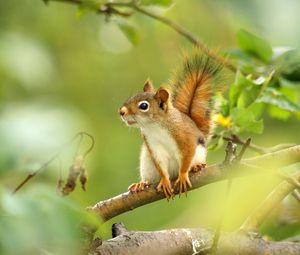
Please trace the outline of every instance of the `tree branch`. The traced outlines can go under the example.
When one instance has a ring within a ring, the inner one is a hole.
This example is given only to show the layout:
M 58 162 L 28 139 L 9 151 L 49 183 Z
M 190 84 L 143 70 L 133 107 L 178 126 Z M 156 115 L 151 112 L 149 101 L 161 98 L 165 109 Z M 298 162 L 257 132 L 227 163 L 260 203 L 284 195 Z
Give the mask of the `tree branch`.
M 140 6 L 137 1 L 133 0 L 128 2 L 111 2 L 103 3 L 98 7 L 96 7 L 95 11 L 100 14 L 104 14 L 109 16 L 113 14 L 125 17 L 130 17 L 133 13 L 124 12 L 117 9 L 120 8 L 127 8 L 133 10 L 142 14 L 158 21 L 166 25 L 184 37 L 189 41 L 198 47 L 208 55 L 225 66 L 231 71 L 236 72 L 237 68 L 227 59 L 217 55 L 213 51 L 209 50 L 200 38 L 180 25 L 168 18 L 157 14 L 150 11 Z M 79 5 L 79 6 L 84 4 L 84 0 L 42 0 L 46 3 L 51 2 L 49 1 L 63 2 L 71 4 Z
M 293 147 L 253 158 L 245 159 L 235 165 L 224 166 L 224 164 L 216 164 L 208 167 L 194 174 L 191 174 L 190 179 L 193 186 L 192 189 L 196 189 L 210 183 L 219 181 L 232 177 L 261 173 L 266 173 L 266 171 L 262 171 L 263 167 L 267 166 L 271 168 L 275 166 L 278 167 L 292 164 L 300 161 L 300 145 L 298 145 Z M 148 189 L 137 193 L 126 192 L 115 197 L 96 203 L 94 206 L 87 208 L 101 217 L 104 222 L 116 216 L 139 207 L 164 198 L 163 192 L 157 192 L 153 186 Z M 175 194 L 177 194 L 179 190 L 175 189 Z M 254 167 L 256 166 L 262 166 L 260 167 Z
M 295 144 L 281 144 L 268 148 L 261 147 L 251 142 L 248 147 L 260 154 L 263 154 L 275 152 L 280 150 L 295 146 L 297 145 Z M 235 134 L 233 134 L 229 137 L 224 137 L 222 138 L 226 141 L 231 141 L 234 143 L 242 145 L 245 145 L 247 141 L 245 141 L 237 135 Z M 215 137 L 219 137 L 217 134 Z
M 182 228 L 184 229 L 173 229 L 149 232 L 141 231 L 128 231 L 123 229 L 117 237 L 103 242 L 103 243 L 90 253 L 94 255 L 99 254 L 104 255 L 108 254 L 121 255 L 128 254 L 132 255 L 139 254 L 152 254 L 161 255 L 170 254 L 174 255 L 179 254 L 208 254 L 213 240 L 214 232 L 209 230 L 200 228 L 196 229 Z M 247 234 L 240 232 L 234 233 L 222 233 L 220 237 L 219 249 L 217 254 L 228 255 L 234 254 L 253 255 L 263 255 L 267 254 L 278 255 L 295 255 L 300 253 L 300 243 L 283 241 L 281 242 L 267 241 L 260 237 L 253 237 Z
M 241 227 L 241 230 L 250 231 L 257 231 L 259 227 L 270 213 L 273 209 L 277 207 L 279 203 L 297 187 L 296 183 L 292 183 L 287 180 L 279 184 L 268 196 L 262 203 L 246 220 Z M 293 179 L 298 180 L 300 179 L 300 171 L 297 171 L 292 177 Z

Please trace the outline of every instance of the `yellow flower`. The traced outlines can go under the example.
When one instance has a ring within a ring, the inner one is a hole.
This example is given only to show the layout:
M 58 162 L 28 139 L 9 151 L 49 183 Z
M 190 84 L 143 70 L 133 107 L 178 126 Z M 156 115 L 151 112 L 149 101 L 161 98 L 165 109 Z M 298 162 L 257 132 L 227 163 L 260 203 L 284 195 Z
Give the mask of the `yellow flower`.
M 231 124 L 231 119 L 230 115 L 229 117 L 224 117 L 222 114 L 218 113 L 219 114 L 215 114 L 213 120 L 214 118 L 214 120 L 218 125 L 228 128 Z

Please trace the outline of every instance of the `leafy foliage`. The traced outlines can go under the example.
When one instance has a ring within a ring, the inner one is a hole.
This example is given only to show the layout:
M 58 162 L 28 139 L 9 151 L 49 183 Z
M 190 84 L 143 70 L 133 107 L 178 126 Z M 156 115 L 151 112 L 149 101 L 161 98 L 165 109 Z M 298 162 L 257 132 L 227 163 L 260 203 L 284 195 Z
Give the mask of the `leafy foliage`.
M 237 34 L 237 40 L 239 48 L 226 50 L 226 52 L 230 61 L 234 62 L 238 70 L 235 75 L 235 79 L 228 92 L 227 95 L 220 95 L 216 96 L 219 117 L 216 117 L 216 121 L 219 127 L 216 131 L 216 137 L 227 135 L 249 133 L 262 134 L 264 126 L 263 114 L 267 113 L 271 118 L 286 119 L 292 116 L 299 116 L 300 109 L 296 82 L 300 80 L 300 55 L 298 51 L 294 49 L 272 47 L 268 41 L 261 37 L 253 34 L 248 31 L 241 29 Z M 119 28 L 133 45 L 137 45 L 139 41 L 139 36 L 134 26 L 126 22 L 124 17 L 120 17 L 118 24 Z M 144 0 L 138 3 L 140 6 L 157 5 L 163 7 L 167 7 L 172 4 L 173 0 Z M 288 80 L 293 88 L 290 90 L 283 87 L 283 80 Z M 211 148 L 220 148 L 222 144 L 219 139 Z M 86 2 L 91 7 L 90 0 Z
M 139 35 L 136 29 L 136 27 L 128 23 L 129 22 L 120 21 L 118 24 L 118 25 L 120 29 L 124 34 L 127 38 L 133 45 L 137 45 L 139 43 L 140 39 Z
M 169 6 L 173 3 L 173 0 L 141 0 L 141 5 L 153 5 L 160 6 L 164 7 Z
M 264 109 L 268 109 L 267 113 L 271 118 L 286 119 L 292 116 L 299 117 L 300 111 L 298 81 L 296 73 L 297 73 L 300 62 L 298 51 L 294 50 L 287 50 L 280 52 L 276 49 L 272 49 L 267 41 L 244 30 L 240 30 L 237 35 L 237 39 L 241 49 L 233 49 L 226 51 L 230 59 L 235 61 L 239 68 L 235 76 L 235 80 L 231 85 L 227 97 L 219 94 L 216 98 L 219 112 L 226 118 L 232 119 L 230 125 L 221 122 L 217 120 L 217 122 L 222 128 L 216 131 L 218 137 L 224 135 L 239 134 L 247 132 L 259 134 L 263 132 L 264 126 L 263 114 L 265 113 Z M 292 64 L 296 69 L 290 68 Z M 292 69 L 293 75 L 288 71 Z M 213 148 L 218 148 L 218 146 L 213 146 Z
M 268 42 L 265 40 L 248 32 L 248 31 L 242 29 L 238 32 L 237 37 L 238 42 L 241 49 L 250 54 L 257 57 L 262 60 L 266 62 L 270 61 L 270 60 L 272 56 L 272 49 Z
M 37 185 L 35 188 L 29 190 L 25 194 L 18 196 L 13 196 L 7 192 L 2 190 L 0 194 L 0 206 L 1 210 L 0 225 L 0 254 L 81 254 L 84 247 L 82 247 L 82 233 L 81 224 L 91 224 L 95 226 L 99 224 L 97 219 L 92 215 L 89 215 L 71 200 L 57 196 L 52 190 L 44 186 Z

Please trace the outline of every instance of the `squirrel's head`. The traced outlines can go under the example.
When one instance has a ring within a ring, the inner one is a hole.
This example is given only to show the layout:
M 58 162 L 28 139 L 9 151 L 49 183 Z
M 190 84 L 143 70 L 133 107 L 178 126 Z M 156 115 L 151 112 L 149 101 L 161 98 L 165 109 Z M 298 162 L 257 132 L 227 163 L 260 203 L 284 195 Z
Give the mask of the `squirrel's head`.
M 168 110 L 171 105 L 170 99 L 170 95 L 169 91 L 165 88 L 161 87 L 156 91 L 154 89 L 152 84 L 150 80 L 147 80 L 144 85 L 143 91 L 130 98 L 120 107 L 119 112 L 122 119 L 128 126 L 139 127 L 144 127 L 148 124 L 157 122 L 163 120 Z

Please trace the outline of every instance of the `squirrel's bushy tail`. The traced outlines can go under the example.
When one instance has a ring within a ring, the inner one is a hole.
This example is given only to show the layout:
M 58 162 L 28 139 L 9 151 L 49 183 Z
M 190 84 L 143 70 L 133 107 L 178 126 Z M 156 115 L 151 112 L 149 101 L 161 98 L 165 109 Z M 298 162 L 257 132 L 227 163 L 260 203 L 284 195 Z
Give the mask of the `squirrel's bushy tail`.
M 219 72 L 222 68 L 222 64 L 218 63 L 206 54 L 197 49 L 189 56 L 185 54 L 184 59 L 183 68 L 175 75 L 175 79 L 171 80 L 171 86 L 173 98 L 173 105 L 180 111 L 188 115 L 196 124 L 198 128 L 202 131 L 205 136 L 209 135 L 212 124 L 212 110 L 213 106 L 212 102 L 212 98 L 215 88 L 214 84 L 216 83 Z

